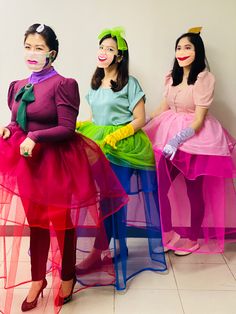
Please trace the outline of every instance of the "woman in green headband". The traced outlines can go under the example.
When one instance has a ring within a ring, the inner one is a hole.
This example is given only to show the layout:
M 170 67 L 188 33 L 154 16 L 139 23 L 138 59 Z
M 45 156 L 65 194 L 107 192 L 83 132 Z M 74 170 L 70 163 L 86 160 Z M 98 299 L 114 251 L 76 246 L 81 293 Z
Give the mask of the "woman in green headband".
M 110 247 L 114 252 L 112 260 L 115 268 L 116 278 L 114 285 L 119 290 L 125 289 L 126 281 L 138 273 L 148 269 L 162 271 L 166 270 L 165 258 L 162 245 L 157 194 L 157 186 L 154 157 L 150 141 L 141 129 L 145 123 L 145 95 L 137 79 L 129 75 L 129 59 L 128 46 L 124 36 L 123 28 L 105 29 L 99 36 L 99 47 L 97 55 L 97 67 L 91 81 L 91 88 L 86 97 L 92 112 L 92 121 L 78 122 L 77 131 L 92 139 L 99 144 L 111 164 L 113 169 L 130 198 L 128 205 L 110 218 L 105 220 L 104 229 L 110 241 Z M 98 267 L 110 262 L 110 258 L 106 256 L 107 244 L 100 241 L 101 236 L 98 232 L 94 245 L 94 249 L 83 262 L 77 266 L 77 273 L 84 276 L 94 267 Z M 130 237 L 142 238 L 133 245 Z M 106 203 L 102 202 L 100 207 L 106 207 Z

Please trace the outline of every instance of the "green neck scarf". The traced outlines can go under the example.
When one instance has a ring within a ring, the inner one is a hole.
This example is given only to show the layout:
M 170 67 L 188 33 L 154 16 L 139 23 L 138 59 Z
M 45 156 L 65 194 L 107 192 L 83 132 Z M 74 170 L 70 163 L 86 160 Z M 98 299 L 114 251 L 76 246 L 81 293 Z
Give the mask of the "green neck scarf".
M 27 126 L 26 107 L 27 105 L 32 102 L 35 101 L 35 98 L 33 90 L 33 85 L 31 84 L 27 84 L 19 90 L 15 97 L 15 100 L 18 102 L 21 98 L 21 102 L 20 104 L 17 112 L 17 116 L 16 120 L 20 127 L 25 131 L 27 131 Z

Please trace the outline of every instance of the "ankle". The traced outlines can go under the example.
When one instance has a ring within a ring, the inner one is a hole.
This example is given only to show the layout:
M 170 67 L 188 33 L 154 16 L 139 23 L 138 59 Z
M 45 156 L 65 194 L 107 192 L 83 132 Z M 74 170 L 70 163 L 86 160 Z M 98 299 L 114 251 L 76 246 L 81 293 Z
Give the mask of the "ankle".
M 34 281 L 31 282 L 31 287 L 36 287 L 34 288 L 38 287 L 41 287 L 43 283 L 43 278 L 42 280 Z
M 102 251 L 100 250 L 94 249 L 79 263 L 78 268 L 81 269 L 86 269 L 90 267 L 94 264 L 101 261 L 101 255 Z
M 76 280 L 77 279 L 73 278 L 69 280 L 62 280 L 61 283 L 60 293 L 60 297 L 65 297 L 72 293 L 72 290 L 74 285 L 76 281 Z
M 41 280 L 37 281 L 32 281 L 27 298 L 27 302 L 32 302 L 35 298 L 39 292 L 42 288 L 44 281 L 45 280 Z
M 187 241 L 187 245 L 188 244 L 192 246 L 196 244 L 197 244 L 198 241 L 196 240 L 187 239 L 186 243 Z
M 183 247 L 187 249 L 191 248 L 192 247 L 197 244 L 197 240 L 186 239 L 182 246 Z
M 170 242 L 176 233 L 174 230 L 169 230 L 171 231 L 163 232 L 163 242 L 166 243 Z

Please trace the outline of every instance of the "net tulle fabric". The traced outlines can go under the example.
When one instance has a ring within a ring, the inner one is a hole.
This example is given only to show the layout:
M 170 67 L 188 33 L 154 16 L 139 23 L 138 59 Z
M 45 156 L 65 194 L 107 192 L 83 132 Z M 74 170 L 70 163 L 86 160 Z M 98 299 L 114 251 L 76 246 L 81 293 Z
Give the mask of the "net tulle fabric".
M 85 121 L 78 129 L 78 131 L 89 138 L 93 139 L 98 145 L 100 145 L 104 153 L 107 157 L 111 163 L 121 166 L 128 167 L 132 167 L 136 169 L 147 170 L 155 170 L 155 165 L 152 147 L 151 143 L 145 133 L 141 130 L 139 130 L 132 135 L 116 143 L 117 149 L 113 149 L 110 145 L 103 145 L 105 137 L 110 134 L 123 127 L 122 125 L 117 126 L 111 125 L 101 126 L 96 124 L 89 121 Z
M 164 272 L 167 268 L 163 248 L 161 230 L 156 174 L 154 157 L 151 143 L 145 133 L 141 129 L 134 134 L 116 143 L 117 149 L 114 149 L 108 145 L 102 146 L 105 137 L 123 126 L 105 125 L 97 125 L 91 122 L 83 122 L 78 131 L 92 139 L 101 146 L 116 175 L 129 197 L 129 202 L 119 212 L 104 220 L 104 228 L 107 235 L 111 238 L 110 245 L 114 258 L 113 258 L 116 277 L 114 285 L 117 290 L 124 290 L 129 280 L 141 272 L 149 270 Z M 96 248 L 101 247 L 101 241 L 95 241 Z
M 176 231 L 180 235 L 182 239 L 188 238 L 192 228 L 194 229 L 196 222 L 191 217 L 192 213 L 186 187 L 186 179 L 193 183 L 197 178 L 202 178 L 202 182 L 203 214 L 203 218 L 199 232 L 199 237 L 198 241 L 200 245 L 199 253 L 212 253 L 223 252 L 226 241 L 236 241 L 236 218 L 235 214 L 236 206 L 236 196 L 234 184 L 232 179 L 234 178 L 236 169 L 234 159 L 230 156 L 222 156 L 194 155 L 178 150 L 172 162 L 164 157 L 161 150 L 155 148 L 154 152 L 158 169 L 159 189 L 159 195 L 165 191 L 168 191 L 168 197 L 171 207 L 171 212 L 168 211 L 164 198 L 160 197 L 161 218 L 163 231 L 169 231 L 170 227 L 169 225 L 171 220 L 172 229 Z M 192 200 L 196 205 L 200 203 L 199 195 L 194 195 Z M 177 241 L 177 245 L 169 248 L 178 250 L 182 243 Z M 173 169 L 179 173 L 173 177 Z
M 1 247 L 0 252 L 3 265 L 0 269 L 0 276 L 6 290 L 2 290 L 0 298 L 0 310 L 5 314 L 11 313 L 12 303 L 14 299 L 14 287 L 31 281 L 30 265 L 29 234 L 35 228 L 39 228 L 42 232 L 48 229 L 50 237 L 50 246 L 47 264 L 47 278 L 52 282 L 49 294 L 54 296 L 48 304 L 52 313 L 58 311 L 53 301 L 58 293 L 61 280 L 60 275 L 63 261 L 62 257 L 66 251 L 68 246 L 66 234 L 72 233 L 72 240 L 75 236 L 76 254 L 76 264 L 80 263 L 89 253 L 93 248 L 96 235 L 103 226 L 102 221 L 112 214 L 120 210 L 128 201 L 127 195 L 110 167 L 109 163 L 98 146 L 92 141 L 81 135 L 75 134 L 73 138 L 64 142 L 52 143 L 37 143 L 34 149 L 32 158 L 21 157 L 19 146 L 25 138 L 25 134 L 17 126 L 11 137 L 6 140 L 0 139 L 0 221 Z M 82 284 L 78 281 L 74 290 L 80 290 L 90 286 L 114 284 L 115 278 L 114 269 L 111 261 L 101 266 L 98 272 L 95 266 L 91 270 L 92 276 L 89 281 Z M 106 233 L 102 232 L 102 240 L 106 245 L 104 252 L 109 258 L 110 254 Z

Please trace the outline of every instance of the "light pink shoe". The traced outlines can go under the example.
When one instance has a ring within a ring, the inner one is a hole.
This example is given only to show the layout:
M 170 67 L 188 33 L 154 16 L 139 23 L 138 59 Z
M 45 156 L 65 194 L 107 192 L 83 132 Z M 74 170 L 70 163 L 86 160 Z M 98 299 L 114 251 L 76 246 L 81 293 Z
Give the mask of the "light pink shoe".
M 199 249 L 200 247 L 199 243 L 197 243 L 190 248 L 185 251 L 178 250 L 174 251 L 174 254 L 178 256 L 185 256 L 191 254 Z
M 171 247 L 172 247 L 179 241 L 180 237 L 180 235 L 178 233 L 174 232 L 173 236 L 170 241 L 168 241 L 164 247 L 164 252 L 168 252 L 168 251 L 172 249 L 168 247 L 170 246 Z

